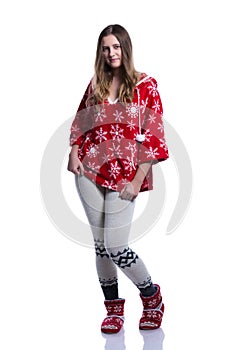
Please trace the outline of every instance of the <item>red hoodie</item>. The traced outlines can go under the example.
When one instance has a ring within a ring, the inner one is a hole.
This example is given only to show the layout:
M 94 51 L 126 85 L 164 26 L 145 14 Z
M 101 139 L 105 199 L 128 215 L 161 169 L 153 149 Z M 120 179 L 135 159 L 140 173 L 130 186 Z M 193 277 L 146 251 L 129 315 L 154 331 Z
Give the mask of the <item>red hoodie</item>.
M 117 100 L 113 102 L 107 99 L 102 103 L 96 105 L 86 106 L 86 102 L 93 90 L 92 81 L 90 82 L 82 99 L 71 127 L 70 142 L 71 146 L 75 144 L 79 145 L 78 152 L 78 157 L 81 160 L 85 170 L 85 176 L 99 185 L 117 191 L 121 191 L 125 184 L 132 181 L 140 163 L 151 162 L 153 164 L 165 160 L 169 157 L 164 135 L 164 129 L 162 117 L 163 111 L 162 105 L 159 93 L 157 89 L 157 83 L 155 79 L 142 73 L 142 79 L 137 83 L 135 87 L 133 100 L 128 103 L 122 103 Z M 140 192 L 153 189 L 152 171 L 151 167 L 141 186 Z

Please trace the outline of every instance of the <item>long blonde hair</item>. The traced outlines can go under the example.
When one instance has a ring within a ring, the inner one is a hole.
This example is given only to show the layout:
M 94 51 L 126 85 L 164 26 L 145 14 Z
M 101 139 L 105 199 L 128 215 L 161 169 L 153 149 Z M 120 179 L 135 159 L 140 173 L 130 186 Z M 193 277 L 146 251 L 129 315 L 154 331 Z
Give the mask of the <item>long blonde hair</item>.
M 89 96 L 88 102 L 93 101 L 91 102 L 95 104 L 99 102 L 103 102 L 108 96 L 111 83 L 113 78 L 111 69 L 105 61 L 103 56 L 102 45 L 102 38 L 111 34 L 115 36 L 119 42 L 121 46 L 122 58 L 122 64 L 120 68 L 121 76 L 121 83 L 119 91 L 119 102 L 126 102 L 133 99 L 134 87 L 138 80 L 139 74 L 135 69 L 133 61 L 132 47 L 132 43 L 129 35 L 125 28 L 117 24 L 113 24 L 115 25 L 110 25 L 103 29 L 99 36 L 97 44 L 96 56 L 95 63 L 95 73 L 93 81 L 93 92 L 91 96 Z

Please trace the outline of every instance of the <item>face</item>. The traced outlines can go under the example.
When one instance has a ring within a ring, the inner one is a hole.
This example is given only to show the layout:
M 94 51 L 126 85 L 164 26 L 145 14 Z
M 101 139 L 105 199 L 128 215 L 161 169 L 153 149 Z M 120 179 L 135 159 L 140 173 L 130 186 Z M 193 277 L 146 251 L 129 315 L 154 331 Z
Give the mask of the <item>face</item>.
M 111 34 L 102 38 L 102 48 L 103 54 L 105 61 L 111 68 L 115 69 L 120 67 L 122 63 L 121 52 L 121 47 L 119 42 L 115 36 Z

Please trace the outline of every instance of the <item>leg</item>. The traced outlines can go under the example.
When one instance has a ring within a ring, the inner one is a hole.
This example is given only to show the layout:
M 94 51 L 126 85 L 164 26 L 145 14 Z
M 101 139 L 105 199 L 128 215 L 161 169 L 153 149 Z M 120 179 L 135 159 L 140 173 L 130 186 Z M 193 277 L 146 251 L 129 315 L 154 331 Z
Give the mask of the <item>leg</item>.
M 159 285 L 154 285 L 148 272 L 143 262 L 136 253 L 131 250 L 128 245 L 128 241 L 135 202 L 126 201 L 119 198 L 117 192 L 110 192 L 106 194 L 105 209 L 105 230 L 104 235 L 105 245 L 109 255 L 113 261 L 137 287 L 141 291 L 140 295 L 143 305 L 143 313 L 139 323 L 139 329 L 155 329 L 160 327 L 164 310 L 164 304 L 163 304 Z
M 128 242 L 132 219 L 135 206 L 135 201 L 122 200 L 119 196 L 118 192 L 111 191 L 107 191 L 105 203 L 105 227 L 104 236 L 105 246 L 109 255 L 113 261 L 137 287 L 141 292 L 151 296 L 155 291 L 151 278 L 141 258 L 128 246 Z
M 90 180 L 83 176 L 78 176 L 76 180 L 77 189 L 89 222 L 93 234 L 96 254 L 96 266 L 99 279 L 105 298 L 104 304 L 105 304 L 107 311 L 107 316 L 102 323 L 101 330 L 106 333 L 116 333 L 120 331 L 124 322 L 123 316 L 124 312 L 124 305 L 125 299 L 118 299 L 118 290 L 117 269 L 114 263 L 110 258 L 108 253 L 105 248 L 104 243 L 104 215 L 105 189 L 91 182 Z
M 100 284 L 104 294 L 106 300 L 118 298 L 118 288 L 117 269 L 114 263 L 109 257 L 104 245 L 104 211 L 105 189 L 95 184 L 84 176 L 76 176 L 76 187 L 90 225 L 94 240 L 96 256 L 96 266 Z

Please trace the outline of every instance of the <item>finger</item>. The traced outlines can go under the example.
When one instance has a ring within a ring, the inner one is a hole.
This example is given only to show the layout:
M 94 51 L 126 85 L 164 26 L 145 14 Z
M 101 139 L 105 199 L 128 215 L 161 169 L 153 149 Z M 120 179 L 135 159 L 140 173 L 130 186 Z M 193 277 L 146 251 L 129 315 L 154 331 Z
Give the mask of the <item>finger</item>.
M 71 165 L 68 165 L 67 170 L 73 173 L 77 173 L 78 169 Z
M 82 176 L 84 175 L 84 168 L 82 164 L 79 169 L 81 177 Z
M 119 197 L 123 199 L 125 198 L 123 198 L 124 196 L 125 190 L 125 186 L 119 193 Z
M 132 195 L 125 191 L 122 196 L 122 200 L 123 199 L 130 201 L 132 199 Z
M 125 192 L 126 186 L 120 191 L 120 195 L 124 195 L 122 194 Z
M 122 198 L 120 199 L 126 199 L 127 197 L 127 193 L 124 191 L 122 191 L 119 196 Z
M 71 168 L 67 169 L 76 175 L 79 175 L 80 173 L 79 168 L 75 167 L 69 167 Z
M 119 195 L 120 198 L 123 199 L 124 199 L 124 197 L 123 193 L 120 192 Z
M 67 170 L 73 173 L 74 173 L 75 170 L 72 168 L 68 167 Z

